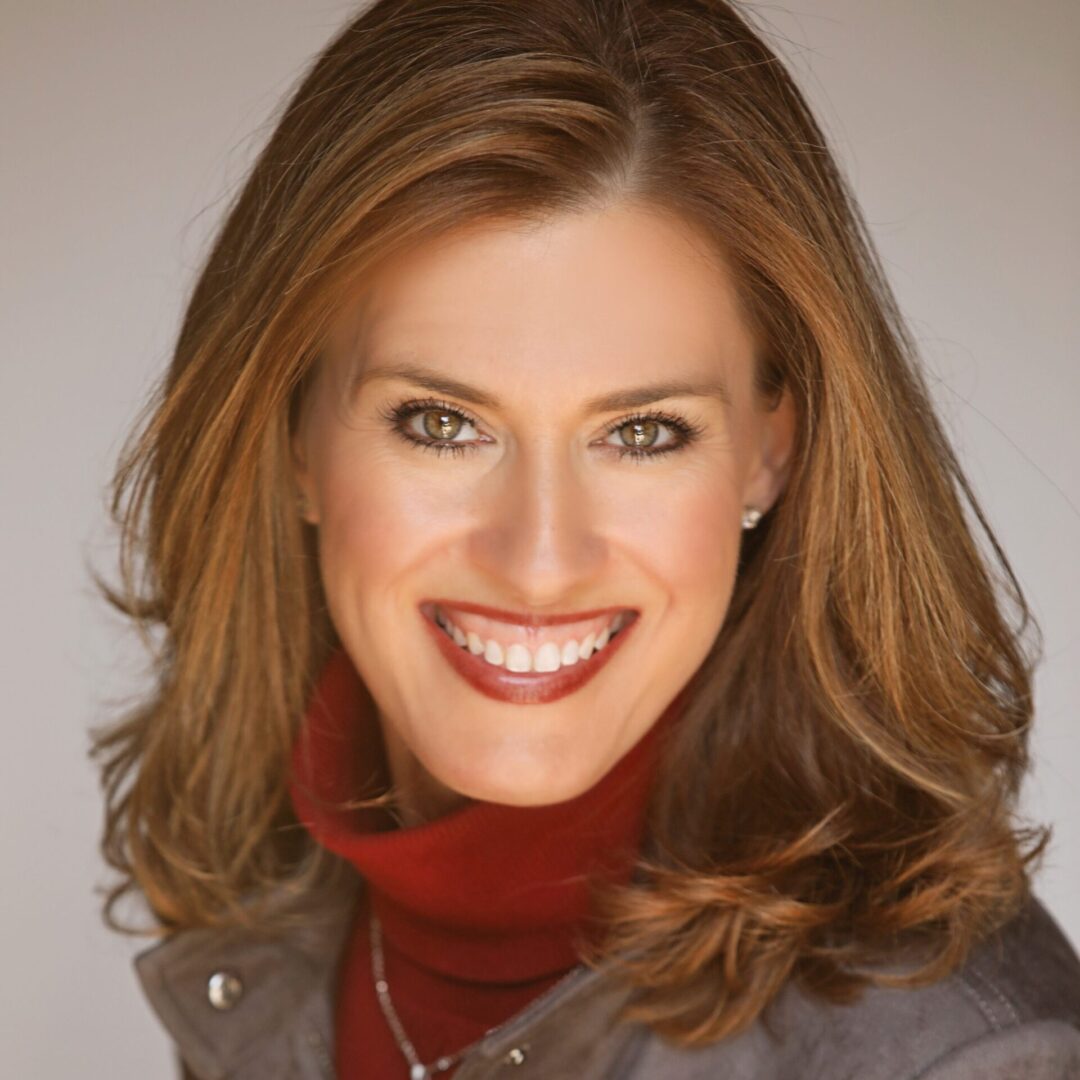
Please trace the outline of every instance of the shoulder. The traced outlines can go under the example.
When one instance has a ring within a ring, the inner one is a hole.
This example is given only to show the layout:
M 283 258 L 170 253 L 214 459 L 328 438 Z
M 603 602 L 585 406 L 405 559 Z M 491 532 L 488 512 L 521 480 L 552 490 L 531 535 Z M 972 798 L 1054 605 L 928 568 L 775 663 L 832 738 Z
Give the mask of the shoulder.
M 733 1038 L 689 1052 L 652 1037 L 640 1044 L 632 1075 L 677 1080 L 723 1075 L 733 1080 L 794 1080 L 805 1077 L 828 1077 L 832 1080 L 1002 1080 L 1019 1077 L 1029 1080 L 1080 1080 L 1080 960 L 1057 923 L 1034 896 L 1014 919 L 974 949 L 962 967 L 933 985 L 911 989 L 868 987 L 852 1005 L 835 1005 L 812 998 L 790 983 L 753 1027 Z
M 298 896 L 283 888 L 270 898 L 266 913 L 295 915 L 291 925 L 277 929 L 227 927 L 183 929 L 135 955 L 134 967 L 146 999 L 175 1044 L 184 1080 L 280 1076 L 290 1063 L 304 1062 L 309 1070 L 321 1070 L 333 1041 L 333 984 L 337 964 L 351 920 L 359 885 L 357 876 L 348 871 L 317 890 Z

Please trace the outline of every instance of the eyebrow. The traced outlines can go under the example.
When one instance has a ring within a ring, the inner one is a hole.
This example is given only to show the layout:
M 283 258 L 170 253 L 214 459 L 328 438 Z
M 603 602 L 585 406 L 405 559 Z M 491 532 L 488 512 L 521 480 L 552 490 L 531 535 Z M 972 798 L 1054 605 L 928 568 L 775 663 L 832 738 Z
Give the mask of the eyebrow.
M 585 401 L 584 410 L 589 414 L 640 407 L 674 397 L 703 397 L 717 399 L 730 409 L 734 404 L 729 385 L 719 377 L 709 380 L 696 382 L 680 379 L 666 379 L 631 388 L 622 389 L 595 396 Z M 366 383 L 382 379 L 394 379 L 408 382 L 433 392 L 455 397 L 477 406 L 498 410 L 503 407 L 498 398 L 489 392 L 448 376 L 434 369 L 408 362 L 362 370 L 353 380 L 351 388 L 354 394 Z

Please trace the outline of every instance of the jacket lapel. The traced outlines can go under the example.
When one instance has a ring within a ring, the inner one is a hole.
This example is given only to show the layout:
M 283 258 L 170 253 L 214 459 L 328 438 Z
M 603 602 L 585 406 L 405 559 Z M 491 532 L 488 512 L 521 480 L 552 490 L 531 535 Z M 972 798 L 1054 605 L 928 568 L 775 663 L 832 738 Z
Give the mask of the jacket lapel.
M 146 998 L 173 1040 L 181 1058 L 199 1080 L 333 1080 L 334 1010 L 337 971 L 363 879 L 344 861 L 330 886 L 298 899 L 280 892 L 271 899 L 272 908 L 289 910 L 299 918 L 292 928 L 277 935 L 233 928 L 184 930 L 136 955 L 134 965 Z M 482 1040 L 458 1067 L 461 1080 L 501 1075 L 503 1064 L 527 1060 L 546 1077 L 579 1078 L 607 1074 L 596 1072 L 640 1037 L 636 1024 L 617 1034 L 611 1030 L 615 1013 L 628 994 L 624 987 L 606 977 L 607 964 L 597 969 L 578 968 Z
M 243 929 L 189 929 L 135 955 L 134 966 L 147 999 L 176 1044 L 180 1056 L 200 1080 L 243 1078 L 308 1077 L 319 1080 L 332 1077 L 334 978 L 358 893 L 359 876 L 344 865 L 332 884 L 300 903 L 282 891 L 272 897 L 271 906 L 303 916 L 296 926 L 278 935 Z

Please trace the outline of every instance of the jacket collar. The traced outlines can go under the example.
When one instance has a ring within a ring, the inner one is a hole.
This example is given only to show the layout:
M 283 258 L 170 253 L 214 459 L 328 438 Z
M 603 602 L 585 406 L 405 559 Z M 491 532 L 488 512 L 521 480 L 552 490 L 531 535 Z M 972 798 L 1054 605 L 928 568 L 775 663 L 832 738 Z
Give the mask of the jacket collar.
M 286 1053 L 288 1043 L 300 1035 L 315 1054 L 329 1062 L 333 1044 L 333 980 L 361 882 L 351 868 L 341 866 L 331 882 L 300 900 L 282 888 L 270 897 L 269 908 L 303 914 L 302 923 L 276 934 L 238 928 L 196 928 L 180 931 L 134 956 L 134 966 L 145 996 L 174 1041 L 181 1057 L 202 1080 L 219 1080 L 236 1075 L 241 1065 L 257 1054 Z M 320 1075 L 333 1076 L 327 1065 Z
M 333 1080 L 334 1008 L 338 965 L 363 881 L 353 868 L 342 862 L 331 883 L 299 899 L 280 890 L 271 897 L 270 907 L 303 913 L 303 922 L 274 936 L 259 930 L 199 928 L 180 931 L 134 956 L 134 965 L 145 996 L 173 1040 L 181 1058 L 203 1080 L 277 1075 L 283 1062 L 294 1062 L 300 1076 L 321 1080 Z M 544 1053 L 544 1042 L 565 1043 L 564 1008 L 573 1007 L 576 1027 L 599 1030 L 629 992 L 621 985 L 605 978 L 607 963 L 595 969 L 580 966 L 483 1039 L 459 1066 L 458 1077 L 480 1076 L 521 1045 L 537 1047 L 531 1058 Z M 553 1024 L 559 1029 L 559 1039 L 533 1038 Z

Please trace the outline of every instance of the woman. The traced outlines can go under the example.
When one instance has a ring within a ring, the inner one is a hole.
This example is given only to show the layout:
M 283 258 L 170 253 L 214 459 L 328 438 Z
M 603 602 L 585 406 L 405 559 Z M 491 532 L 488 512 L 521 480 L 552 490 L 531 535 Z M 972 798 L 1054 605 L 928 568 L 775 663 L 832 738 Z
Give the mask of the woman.
M 226 219 L 192 296 L 162 393 L 115 477 L 123 589 L 103 589 L 138 624 L 163 630 L 154 697 L 97 741 L 109 801 L 104 854 L 122 876 L 105 910 L 131 890 L 145 897 L 163 940 L 137 957 L 140 979 L 191 1077 L 761 1077 L 1062 1077 L 1080 1075 L 1080 961 L 1030 886 L 1050 833 L 1014 820 L 1032 714 L 1029 609 L 943 434 L 860 215 L 796 86 L 740 12 L 720 0 L 378 0 L 338 34 L 299 86 Z M 997 566 L 976 543 L 964 504 L 983 527 Z

